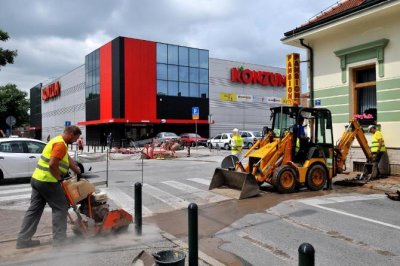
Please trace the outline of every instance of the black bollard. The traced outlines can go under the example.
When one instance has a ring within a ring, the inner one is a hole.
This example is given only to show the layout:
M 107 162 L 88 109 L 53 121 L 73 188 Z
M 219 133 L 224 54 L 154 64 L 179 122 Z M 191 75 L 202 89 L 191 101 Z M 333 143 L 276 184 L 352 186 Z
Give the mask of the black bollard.
M 190 143 L 188 146 L 188 152 L 187 157 L 190 157 Z
M 299 254 L 299 266 L 314 266 L 315 264 L 315 251 L 312 245 L 308 243 L 303 243 L 299 246 L 298 250 Z
M 137 234 L 140 235 L 142 232 L 142 184 L 138 182 L 136 183 L 135 184 L 135 226 Z
M 189 237 L 188 235 L 189 251 L 189 265 L 192 266 L 197 266 L 198 264 L 198 207 L 195 203 L 191 203 L 188 207 L 188 231 Z

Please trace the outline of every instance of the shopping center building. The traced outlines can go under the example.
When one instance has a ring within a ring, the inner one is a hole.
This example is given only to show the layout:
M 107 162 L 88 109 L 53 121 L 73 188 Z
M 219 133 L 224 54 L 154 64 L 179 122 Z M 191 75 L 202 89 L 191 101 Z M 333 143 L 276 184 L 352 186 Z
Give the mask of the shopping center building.
M 87 55 L 84 64 L 50 82 L 36 85 L 31 90 L 31 129 L 36 138 L 43 139 L 60 133 L 66 125 L 80 125 L 86 143 L 104 143 L 106 135 L 111 134 L 116 145 L 123 145 L 129 141 L 149 138 L 162 131 L 181 133 L 197 131 L 201 136 L 208 137 L 221 132 L 230 132 L 234 127 L 243 130 L 261 130 L 265 126 L 270 125 L 269 116 L 269 108 L 278 105 L 280 100 L 285 94 L 285 69 L 210 58 L 208 50 L 123 37 L 118 37 Z

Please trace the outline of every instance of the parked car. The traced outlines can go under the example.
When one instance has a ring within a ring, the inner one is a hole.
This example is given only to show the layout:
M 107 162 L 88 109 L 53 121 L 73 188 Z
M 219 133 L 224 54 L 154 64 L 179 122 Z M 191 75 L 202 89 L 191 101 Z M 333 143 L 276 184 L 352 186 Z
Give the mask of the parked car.
M 207 142 L 207 146 L 210 148 L 215 148 L 219 147 L 228 150 L 230 149 L 230 142 L 232 137 L 232 133 L 222 133 L 218 134 L 214 137 L 209 139 Z
M 189 145 L 193 147 L 197 145 L 198 146 L 207 146 L 207 140 L 206 138 L 202 138 L 199 134 L 193 133 L 184 133 L 180 135 L 180 137 L 184 145 Z
M 254 145 L 256 141 L 262 138 L 262 133 L 259 131 L 241 131 L 240 133 L 243 140 L 243 143 L 244 147 L 250 148 Z
M 30 177 L 37 165 L 39 159 L 44 148 L 46 143 L 35 139 L 23 138 L 0 138 L 0 180 L 7 178 L 15 178 Z M 85 169 L 82 163 L 77 162 L 80 168 L 82 173 L 84 173 Z
M 176 134 L 172 132 L 159 132 L 155 137 L 156 140 L 161 143 L 169 141 L 180 141 L 180 137 Z

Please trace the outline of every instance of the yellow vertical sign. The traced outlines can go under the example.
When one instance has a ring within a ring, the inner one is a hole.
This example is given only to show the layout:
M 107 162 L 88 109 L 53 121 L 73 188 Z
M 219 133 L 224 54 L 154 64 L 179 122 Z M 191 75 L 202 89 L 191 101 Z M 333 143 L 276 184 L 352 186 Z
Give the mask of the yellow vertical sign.
M 286 57 L 286 92 L 287 90 L 286 97 L 287 99 L 292 101 L 293 104 L 299 104 L 300 102 L 300 55 L 296 53 L 292 53 L 294 54 L 288 54 Z

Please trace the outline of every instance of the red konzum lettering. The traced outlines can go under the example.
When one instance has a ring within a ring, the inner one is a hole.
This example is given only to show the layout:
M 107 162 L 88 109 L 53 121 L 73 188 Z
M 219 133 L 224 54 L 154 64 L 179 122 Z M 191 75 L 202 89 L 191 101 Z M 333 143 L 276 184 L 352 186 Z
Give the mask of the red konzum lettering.
M 60 93 L 61 87 L 59 82 L 58 81 L 56 82 L 51 84 L 45 87 L 42 91 L 42 100 L 46 101 L 52 98 L 60 95 Z
M 264 71 L 256 71 L 247 69 L 241 70 L 237 68 L 231 68 L 231 81 L 234 82 L 247 84 L 251 83 L 265 86 L 284 87 L 286 86 L 286 76 L 279 73 L 275 73 Z

